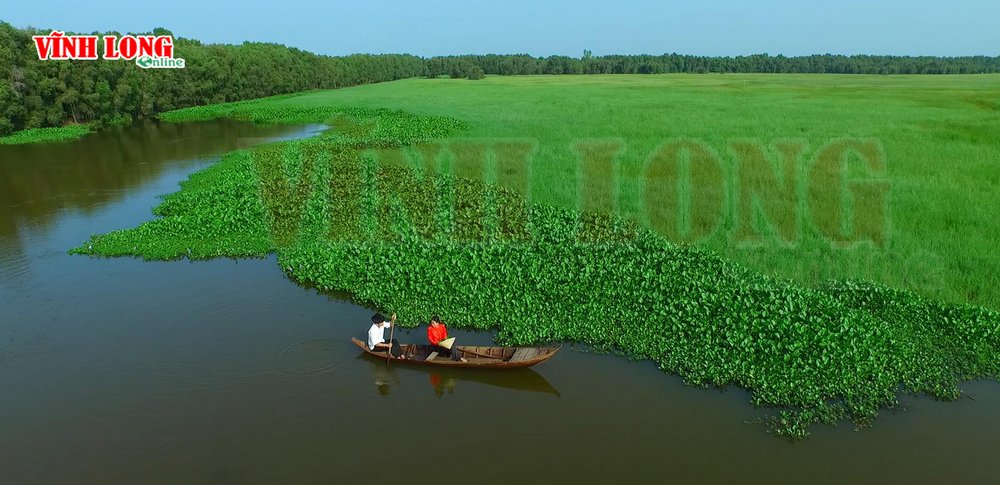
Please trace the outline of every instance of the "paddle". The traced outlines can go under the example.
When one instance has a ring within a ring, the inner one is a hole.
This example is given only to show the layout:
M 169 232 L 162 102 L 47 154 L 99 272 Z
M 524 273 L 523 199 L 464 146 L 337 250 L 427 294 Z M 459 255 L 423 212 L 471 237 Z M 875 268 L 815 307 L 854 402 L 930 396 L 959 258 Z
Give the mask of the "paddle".
M 466 349 L 457 349 L 462 352 L 471 354 L 483 357 L 497 359 L 502 360 L 502 357 L 498 357 Z M 454 343 L 456 339 L 453 337 L 441 341 L 437 344 L 440 346 L 450 350 L 453 348 Z
M 464 353 L 468 353 L 482 357 L 490 358 L 495 359 L 502 360 L 502 357 L 499 357 L 478 352 L 467 349 L 457 349 Z
M 396 319 L 396 315 L 394 312 L 391 316 L 390 327 L 390 331 L 389 348 L 387 352 L 387 366 L 392 356 L 392 343 L 394 331 L 394 324 Z

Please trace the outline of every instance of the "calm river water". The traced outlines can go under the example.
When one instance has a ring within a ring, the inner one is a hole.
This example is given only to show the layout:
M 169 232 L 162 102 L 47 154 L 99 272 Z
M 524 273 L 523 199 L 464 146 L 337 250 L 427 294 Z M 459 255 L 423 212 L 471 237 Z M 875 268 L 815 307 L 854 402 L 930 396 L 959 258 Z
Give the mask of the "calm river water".
M 907 396 L 907 410 L 882 413 L 874 428 L 855 433 L 850 425 L 815 428 L 811 439 L 795 443 L 783 442 L 747 421 L 767 413 L 748 404 L 747 392 L 691 389 L 651 364 L 564 348 L 555 358 L 526 372 L 436 372 L 362 358 L 347 339 L 366 330 L 370 310 L 285 280 L 274 259 L 150 262 L 128 258 L 100 259 L 65 254 L 91 234 L 134 226 L 148 219 L 159 194 L 171 193 L 188 174 L 216 161 L 219 153 L 262 140 L 305 136 L 319 128 L 257 127 L 226 121 L 205 123 L 148 125 L 105 132 L 75 142 L 0 148 L 0 483 L 147 484 L 360 483 L 376 472 L 383 483 L 461 480 L 468 483 L 844 483 L 995 483 L 1000 475 L 1000 384 L 978 381 L 964 386 L 973 398 L 947 403 Z M 489 343 L 491 335 L 458 333 L 464 343 Z M 409 330 L 400 339 L 418 342 L 421 333 Z

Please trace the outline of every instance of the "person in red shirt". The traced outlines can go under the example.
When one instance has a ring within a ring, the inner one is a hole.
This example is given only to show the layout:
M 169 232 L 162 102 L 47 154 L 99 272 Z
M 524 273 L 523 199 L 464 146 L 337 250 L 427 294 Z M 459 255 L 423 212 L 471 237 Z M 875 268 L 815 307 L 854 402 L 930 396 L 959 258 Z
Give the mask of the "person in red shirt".
M 440 346 L 440 342 L 448 338 L 446 326 L 441 322 L 439 316 L 433 315 L 427 330 L 427 338 L 432 347 L 432 351 L 437 351 L 440 355 L 449 356 L 452 360 L 459 361 L 464 361 L 457 349 L 453 350 L 445 348 Z

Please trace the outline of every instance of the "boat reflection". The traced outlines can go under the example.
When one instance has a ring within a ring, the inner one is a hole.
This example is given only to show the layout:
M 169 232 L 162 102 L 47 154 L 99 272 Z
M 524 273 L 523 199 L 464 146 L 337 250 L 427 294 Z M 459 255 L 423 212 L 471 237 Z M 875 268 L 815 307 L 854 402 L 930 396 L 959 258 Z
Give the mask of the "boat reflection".
M 398 365 L 386 364 L 386 361 L 366 354 L 361 354 L 357 357 L 366 361 L 371 365 L 376 389 L 380 395 L 390 395 L 393 386 L 400 386 L 400 376 L 425 376 L 438 398 L 452 393 L 464 382 L 470 382 L 517 391 L 549 394 L 560 398 L 559 391 L 541 375 L 530 368 L 511 369 L 509 370 L 453 369 L 430 367 L 409 366 L 404 368 Z

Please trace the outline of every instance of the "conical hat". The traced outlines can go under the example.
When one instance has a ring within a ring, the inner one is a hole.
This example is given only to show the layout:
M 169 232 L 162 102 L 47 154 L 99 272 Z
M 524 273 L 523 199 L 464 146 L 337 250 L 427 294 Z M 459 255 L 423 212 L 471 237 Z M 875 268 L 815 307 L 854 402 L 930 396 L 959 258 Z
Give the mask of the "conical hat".
M 454 344 L 455 340 L 455 338 L 454 337 L 443 340 L 441 340 L 438 344 L 439 346 L 444 348 L 447 349 L 451 349 Z

